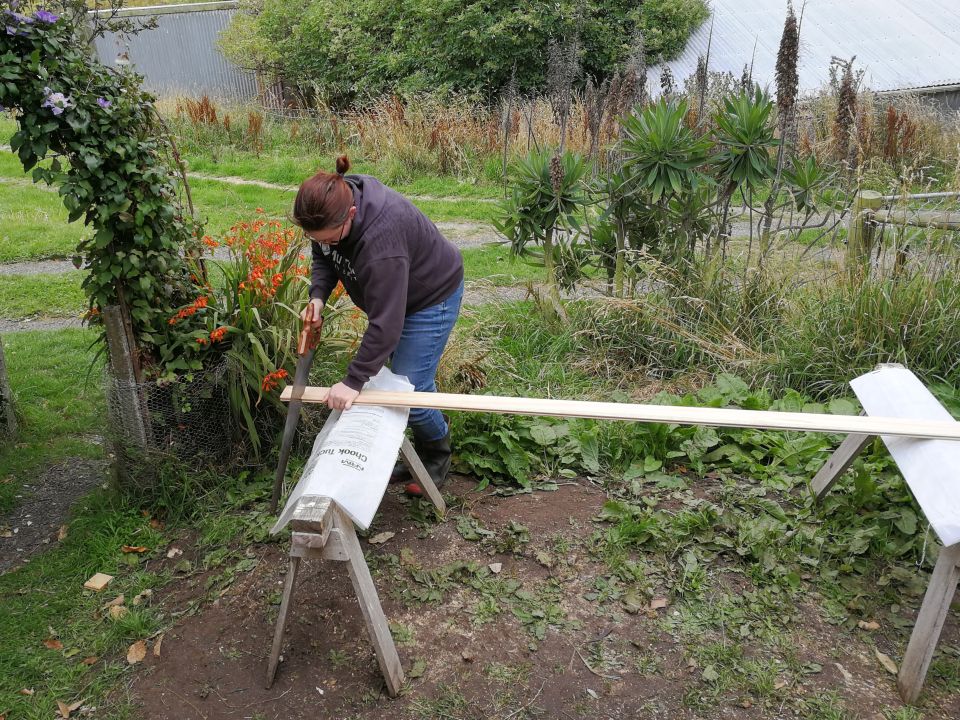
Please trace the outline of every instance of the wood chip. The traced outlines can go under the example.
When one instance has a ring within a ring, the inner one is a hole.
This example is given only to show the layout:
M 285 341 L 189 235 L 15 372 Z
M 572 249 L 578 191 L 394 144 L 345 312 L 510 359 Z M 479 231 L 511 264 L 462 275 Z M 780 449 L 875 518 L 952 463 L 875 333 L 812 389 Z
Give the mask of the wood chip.
M 110 608 L 116 606 L 123 605 L 125 601 L 125 598 L 123 594 L 121 594 L 116 597 L 108 602 L 102 607 L 105 609 Z
M 20 695 L 27 696 L 33 696 L 35 692 L 34 689 L 30 688 L 23 688 L 18 691 Z
M 66 538 L 68 534 L 68 525 L 65 524 L 60 526 L 58 531 L 57 538 L 58 542 L 62 542 Z
M 124 606 L 120 605 L 114 605 L 109 608 L 109 615 L 112 620 L 116 621 L 121 619 L 128 614 L 128 608 Z
M 144 546 L 140 546 L 122 545 L 121 549 L 123 553 L 144 553 L 149 549 Z
M 145 641 L 141 640 L 132 644 L 128 649 L 127 656 L 127 660 L 129 664 L 135 664 L 141 662 L 145 657 L 147 651 Z
M 53 650 L 62 650 L 63 646 L 62 642 L 58 639 L 54 638 L 49 638 L 43 641 L 43 643 L 46 648 Z
M 649 606 L 650 610 L 654 610 L 666 608 L 669 604 L 667 598 L 659 597 L 661 598 L 653 598 L 651 601 Z
M 868 631 L 874 631 L 879 629 L 880 625 L 875 621 L 864 621 L 862 620 L 858 622 L 858 628 Z
M 899 672 L 896 663 L 887 655 L 874 648 L 875 656 L 881 665 L 891 674 L 895 675 Z
M 95 664 L 98 660 L 98 656 L 88 656 L 81 661 L 83 665 L 91 666 Z
M 182 554 L 182 550 L 176 547 L 172 547 L 167 551 L 166 556 L 168 559 L 172 559 Z
M 160 634 L 158 637 L 153 647 L 153 653 L 154 657 L 159 658 L 161 655 L 161 645 L 164 638 L 164 634 Z
M 502 570 L 502 563 L 498 562 L 493 563 L 489 563 L 488 567 L 491 572 L 495 574 L 499 574 Z
M 152 589 L 146 589 L 140 593 L 135 596 L 132 601 L 132 605 L 136 606 L 141 604 L 146 600 L 152 597 Z
M 93 590 L 98 592 L 101 591 L 114 579 L 113 576 L 98 572 L 95 574 L 84 583 L 83 587 L 87 589 Z
M 369 544 L 381 544 L 385 543 L 390 539 L 395 536 L 395 532 L 385 531 L 377 534 L 369 538 L 368 541 Z

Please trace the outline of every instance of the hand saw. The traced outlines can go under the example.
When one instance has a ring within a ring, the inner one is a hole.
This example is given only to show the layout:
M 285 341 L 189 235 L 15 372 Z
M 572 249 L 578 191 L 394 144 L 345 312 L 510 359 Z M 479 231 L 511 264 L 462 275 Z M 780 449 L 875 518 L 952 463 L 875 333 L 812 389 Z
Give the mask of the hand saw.
M 322 318 L 319 326 L 315 327 L 310 326 L 314 304 L 307 304 L 307 315 L 299 339 L 297 350 L 298 357 L 283 434 L 277 470 L 275 477 L 271 502 L 271 514 L 276 512 L 287 465 L 293 442 L 302 404 L 301 398 L 309 379 L 309 374 L 316 348 L 319 343 L 322 326 Z

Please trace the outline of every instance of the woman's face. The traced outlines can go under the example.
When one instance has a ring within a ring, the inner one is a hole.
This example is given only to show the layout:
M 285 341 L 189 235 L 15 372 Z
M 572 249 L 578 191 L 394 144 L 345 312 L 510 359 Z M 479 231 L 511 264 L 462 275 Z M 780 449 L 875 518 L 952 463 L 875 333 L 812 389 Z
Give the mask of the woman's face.
M 349 210 L 346 220 L 340 225 L 325 229 L 308 232 L 304 232 L 305 237 L 313 241 L 325 245 L 334 246 L 338 244 L 349 234 L 352 224 L 352 220 L 356 213 L 356 207 L 352 206 Z

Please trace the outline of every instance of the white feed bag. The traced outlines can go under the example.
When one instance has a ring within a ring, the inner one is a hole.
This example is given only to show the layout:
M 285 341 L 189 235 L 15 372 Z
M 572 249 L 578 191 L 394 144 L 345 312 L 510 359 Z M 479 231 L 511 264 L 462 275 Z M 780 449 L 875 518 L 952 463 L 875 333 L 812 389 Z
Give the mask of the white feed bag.
M 362 530 L 368 528 L 383 497 L 403 439 L 409 412 L 409 408 L 392 408 L 354 405 L 348 412 L 333 411 L 316 439 L 309 459 L 300 478 L 271 533 L 278 533 L 289 521 L 301 496 L 324 496 L 333 499 Z M 404 376 L 396 375 L 386 367 L 364 385 L 364 389 L 409 392 L 414 389 Z

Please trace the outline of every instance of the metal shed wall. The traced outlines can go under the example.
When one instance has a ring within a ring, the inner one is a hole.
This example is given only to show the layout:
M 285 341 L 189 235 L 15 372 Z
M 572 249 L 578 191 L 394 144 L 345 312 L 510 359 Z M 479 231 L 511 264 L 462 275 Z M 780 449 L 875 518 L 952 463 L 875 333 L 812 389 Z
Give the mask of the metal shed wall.
M 221 100 L 245 101 L 257 97 L 257 84 L 254 75 L 242 70 L 225 59 L 216 46 L 217 38 L 237 10 L 237 2 L 213 2 L 186 5 L 134 8 L 121 12 L 126 17 L 157 17 L 157 28 L 126 37 L 111 32 L 95 40 L 98 57 L 106 65 L 115 66 L 118 55 L 126 50 L 133 68 L 144 77 L 145 88 L 160 96 L 180 95 L 199 96 L 205 94 Z

